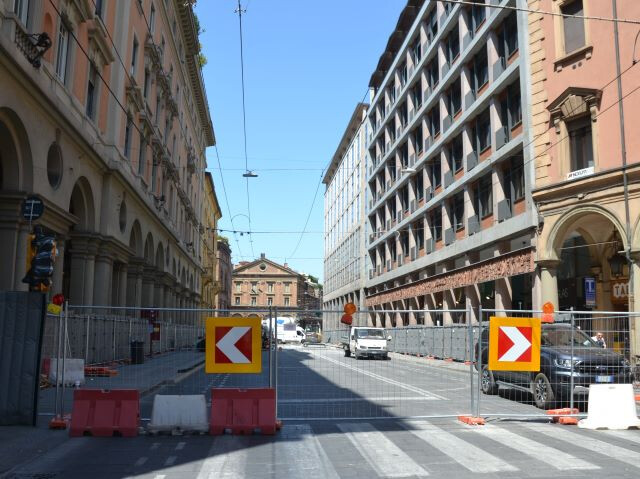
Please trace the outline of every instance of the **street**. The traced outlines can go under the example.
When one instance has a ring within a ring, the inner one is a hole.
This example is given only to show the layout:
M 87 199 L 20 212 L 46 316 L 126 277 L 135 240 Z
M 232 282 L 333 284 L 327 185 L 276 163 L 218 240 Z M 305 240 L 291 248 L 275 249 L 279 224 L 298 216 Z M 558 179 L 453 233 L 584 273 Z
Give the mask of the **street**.
M 394 477 L 471 477 L 493 475 L 507 477 L 600 477 L 605 470 L 608 477 L 635 477 L 640 471 L 640 431 L 589 431 L 570 426 L 554 425 L 523 398 L 519 401 L 505 396 L 481 397 L 482 414 L 499 413 L 538 416 L 519 420 L 490 420 L 482 427 L 461 424 L 455 417 L 439 418 L 434 416 L 469 412 L 468 365 L 394 355 L 390 361 L 346 359 L 340 349 L 285 346 L 279 353 L 278 385 L 280 418 L 285 422 L 277 436 L 197 436 L 144 435 L 133 439 L 115 438 L 90 438 L 68 439 L 65 432 L 56 433 L 62 441 L 58 447 L 9 472 L 7 478 L 43 477 L 52 478 L 147 478 L 151 479 L 264 477 L 309 478 Z M 268 370 L 265 366 L 262 375 L 206 375 L 201 368 L 178 383 L 159 389 L 158 394 L 206 394 L 211 387 L 251 387 L 268 385 Z M 142 401 L 142 418 L 150 417 L 153 395 L 148 395 Z M 263 360 L 268 366 L 267 353 L 263 351 Z

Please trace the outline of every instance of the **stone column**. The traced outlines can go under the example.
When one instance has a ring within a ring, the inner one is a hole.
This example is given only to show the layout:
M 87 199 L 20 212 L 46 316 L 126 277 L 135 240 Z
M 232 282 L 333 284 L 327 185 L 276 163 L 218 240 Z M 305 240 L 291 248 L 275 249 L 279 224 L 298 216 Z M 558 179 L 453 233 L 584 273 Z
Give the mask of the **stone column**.
M 54 266 L 54 270 L 52 279 L 51 296 L 57 294 L 61 294 L 63 291 L 63 282 L 64 262 L 64 258 L 65 242 L 64 238 L 57 238 L 57 245 L 58 255 L 55 262 Z
M 123 263 L 119 266 L 118 275 L 118 306 L 124 307 L 127 306 L 127 290 L 128 284 L 127 280 L 128 274 L 128 265 Z
M 632 260 L 633 290 L 630 287 L 628 300 L 629 306 L 629 310 L 636 313 L 640 313 L 640 250 L 631 252 Z M 640 316 L 637 315 L 629 317 L 630 349 L 631 358 L 636 355 L 640 355 Z
M 113 269 L 113 258 L 108 251 L 101 249 L 95 260 L 95 270 L 93 296 L 95 305 L 104 306 L 109 305 L 111 298 L 112 279 Z
M 472 324 L 477 324 L 478 320 L 478 315 L 480 302 L 479 293 L 477 285 L 470 285 L 465 287 L 466 305 L 467 309 L 471 308 L 470 309 L 470 316 L 467 320 L 472 322 Z
M 559 260 L 545 260 L 537 262 L 540 274 L 542 298 L 541 296 L 542 304 L 549 302 L 553 304 L 556 311 L 558 310 L 559 303 L 558 299 L 557 268 L 559 264 Z
M 93 305 L 94 281 L 94 275 L 95 257 L 97 248 L 91 240 L 86 238 L 78 237 L 72 240 L 70 277 L 70 284 L 69 303 L 73 305 Z
M 495 308 L 498 310 L 504 310 L 511 309 L 512 305 L 512 290 L 509 276 L 505 278 L 499 278 L 495 280 Z M 510 316 L 507 313 L 506 316 Z
M 141 303 L 143 307 L 151 307 L 155 306 L 153 294 L 154 290 L 154 285 L 155 271 L 153 267 L 144 266 L 143 270 L 142 285 L 142 301 Z
M 29 239 L 29 230 L 28 225 L 24 224 L 19 227 L 17 237 L 17 242 L 15 262 L 14 291 L 28 291 L 29 287 L 28 284 L 22 282 L 22 280 L 25 276 L 27 272 L 27 251 Z
M 144 269 L 142 260 L 138 258 L 134 258 L 130 262 L 128 267 L 126 300 L 127 306 L 138 309 L 142 303 L 142 289 L 143 273 Z M 133 314 L 137 315 L 137 311 Z
M 14 290 L 17 282 L 21 282 L 22 278 L 16 278 L 15 273 L 17 266 L 17 255 L 18 227 L 19 221 L 18 217 L 19 205 L 13 205 L 5 204 L 5 198 L 0 198 L 0 243 L 3 249 L 3 253 L 0 257 L 0 271 L 3 271 L 0 275 L 0 290 Z

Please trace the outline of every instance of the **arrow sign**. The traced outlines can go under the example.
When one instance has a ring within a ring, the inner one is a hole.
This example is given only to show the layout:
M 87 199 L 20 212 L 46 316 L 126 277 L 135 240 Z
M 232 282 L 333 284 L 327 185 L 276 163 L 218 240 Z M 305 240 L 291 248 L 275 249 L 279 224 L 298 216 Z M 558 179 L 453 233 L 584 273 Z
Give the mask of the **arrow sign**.
M 244 364 L 251 363 L 252 357 L 252 345 L 251 328 L 247 326 L 241 327 L 220 327 L 216 328 L 216 347 L 215 354 L 216 363 L 225 363 Z
M 515 371 L 540 371 L 540 350 L 541 322 L 539 318 L 490 317 L 489 344 L 489 361 L 488 368 L 492 370 Z
M 529 362 L 531 359 L 531 343 L 532 327 L 525 327 L 503 326 L 499 328 L 498 351 L 498 360 L 511 362 L 516 361 Z
M 205 373 L 260 373 L 262 369 L 261 336 L 262 332 L 260 318 L 226 318 L 216 317 L 206 319 L 205 360 Z

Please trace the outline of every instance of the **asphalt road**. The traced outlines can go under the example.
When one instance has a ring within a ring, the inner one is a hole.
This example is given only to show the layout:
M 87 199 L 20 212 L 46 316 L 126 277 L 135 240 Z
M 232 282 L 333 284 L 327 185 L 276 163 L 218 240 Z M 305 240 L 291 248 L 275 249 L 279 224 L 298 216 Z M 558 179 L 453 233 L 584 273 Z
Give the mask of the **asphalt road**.
M 640 474 L 640 431 L 592 431 L 551 424 L 523 397 L 482 396 L 481 409 L 483 414 L 495 413 L 538 416 L 525 420 L 492 420 L 484 427 L 467 426 L 446 415 L 467 414 L 471 406 L 468 366 L 416 358 L 394 356 L 390 361 L 346 359 L 339 349 L 286 347 L 279 354 L 278 382 L 279 416 L 286 422 L 277 436 L 140 436 L 134 439 L 89 437 L 69 440 L 10 473 L 7 478 L 148 478 L 152 479 L 195 478 L 265 478 L 446 477 L 529 477 L 548 478 L 607 477 L 611 478 L 636 477 Z M 211 387 L 245 387 L 268 386 L 269 374 L 267 367 L 261 375 L 206 375 L 200 368 L 179 383 L 160 389 L 159 394 L 206 394 L 208 401 Z M 142 417 L 148 417 L 151 412 L 151 397 L 142 401 Z

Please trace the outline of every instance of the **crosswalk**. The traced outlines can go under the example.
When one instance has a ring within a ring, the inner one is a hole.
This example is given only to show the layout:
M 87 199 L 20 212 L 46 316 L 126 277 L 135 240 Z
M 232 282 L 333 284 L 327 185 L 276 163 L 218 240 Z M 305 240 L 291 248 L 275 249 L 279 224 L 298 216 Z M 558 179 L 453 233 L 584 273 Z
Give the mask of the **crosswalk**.
M 242 469 L 248 460 L 260 461 L 261 454 L 274 459 L 271 472 L 280 477 L 309 479 L 313 478 L 368 477 L 388 478 L 491 477 L 498 475 L 505 477 L 593 477 L 617 471 L 634 477 L 640 474 L 640 431 L 588 431 L 568 428 L 564 426 L 533 422 L 497 423 L 476 428 L 452 421 L 409 420 L 389 422 L 341 422 L 329 425 L 307 424 L 285 425 L 276 440 L 262 442 L 263 452 L 253 450 L 249 459 L 246 448 L 240 446 L 238 438 L 222 437 L 215 440 L 210 452 L 210 458 L 204 461 L 198 478 L 231 477 L 247 477 Z

